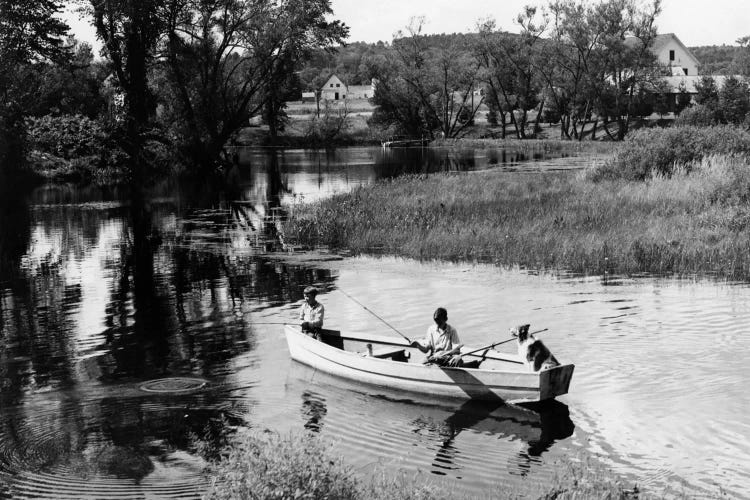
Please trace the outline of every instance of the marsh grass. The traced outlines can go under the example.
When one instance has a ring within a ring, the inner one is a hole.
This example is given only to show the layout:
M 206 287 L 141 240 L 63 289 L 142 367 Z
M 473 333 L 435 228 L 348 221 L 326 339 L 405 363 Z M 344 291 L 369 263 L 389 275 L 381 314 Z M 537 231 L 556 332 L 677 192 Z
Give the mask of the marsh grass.
M 476 138 L 446 139 L 440 139 L 433 141 L 430 145 L 441 147 L 485 149 L 490 148 L 512 148 L 513 150 L 533 152 L 541 151 L 550 152 L 577 153 L 585 152 L 594 153 L 610 153 L 619 146 L 611 142 L 601 141 L 576 141 L 553 139 L 520 140 L 510 137 L 506 139 Z
M 673 169 L 669 176 L 653 173 L 644 183 L 620 179 L 591 181 L 586 173 L 506 173 L 497 171 L 405 177 L 384 181 L 308 205 L 295 206 L 283 229 L 287 242 L 349 249 L 356 253 L 390 253 L 423 260 L 476 261 L 538 269 L 552 269 L 583 273 L 711 273 L 733 278 L 750 278 L 750 167 L 745 156 L 709 156 L 687 167 Z
M 684 126 L 639 130 L 632 134 L 615 149 L 615 154 L 611 159 L 589 172 L 591 180 L 607 179 L 645 180 L 654 175 L 672 175 L 674 170 L 688 170 L 706 158 L 717 155 L 750 155 L 750 132 L 735 126 L 723 125 L 708 127 Z
M 532 481 L 513 486 L 497 484 L 478 497 L 472 496 L 456 488 L 452 481 L 426 476 L 421 473 L 393 472 L 378 467 L 355 471 L 332 454 L 330 445 L 315 434 L 292 434 L 284 436 L 270 432 L 255 432 L 244 435 L 235 441 L 224 451 L 221 460 L 214 462 L 209 469 L 211 484 L 205 498 L 212 499 L 301 499 L 402 500 L 459 500 L 472 498 L 521 499 L 529 498 L 550 499 L 607 498 L 614 500 L 660 498 L 654 494 L 626 481 L 588 456 L 566 460 L 549 485 Z M 683 498 L 684 495 L 670 494 L 670 498 Z
M 332 454 L 329 445 L 313 434 L 292 434 L 284 436 L 271 432 L 253 432 L 240 437 L 227 447 L 221 459 L 210 466 L 209 471 L 211 483 L 206 499 L 282 499 L 401 500 L 454 499 L 449 488 L 441 488 L 427 480 L 416 480 L 403 474 L 386 474 L 382 471 L 366 478 L 353 470 Z

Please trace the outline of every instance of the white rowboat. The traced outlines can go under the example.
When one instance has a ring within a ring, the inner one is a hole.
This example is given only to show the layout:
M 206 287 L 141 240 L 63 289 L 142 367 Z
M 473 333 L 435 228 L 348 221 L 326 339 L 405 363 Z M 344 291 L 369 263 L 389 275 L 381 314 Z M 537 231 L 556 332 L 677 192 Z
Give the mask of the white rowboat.
M 298 326 L 286 325 L 285 332 L 291 359 L 327 373 L 360 383 L 393 391 L 412 393 L 433 398 L 470 399 L 493 401 L 501 400 L 508 403 L 537 402 L 553 398 L 567 393 L 574 368 L 572 364 L 563 365 L 538 372 L 532 372 L 517 356 L 490 350 L 483 359 L 479 368 L 457 368 L 423 364 L 424 356 L 418 349 L 411 348 L 406 340 L 390 337 L 347 334 L 334 330 L 322 330 L 321 341 L 304 334 Z M 465 361 L 482 359 L 482 352 L 463 357 Z M 474 350 L 465 346 L 461 352 L 469 352 Z

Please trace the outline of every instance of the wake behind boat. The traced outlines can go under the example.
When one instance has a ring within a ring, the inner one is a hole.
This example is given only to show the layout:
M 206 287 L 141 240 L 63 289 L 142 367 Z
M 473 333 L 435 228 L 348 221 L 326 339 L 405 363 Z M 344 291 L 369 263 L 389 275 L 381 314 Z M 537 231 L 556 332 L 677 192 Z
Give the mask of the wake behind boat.
M 481 352 L 464 356 L 466 361 L 481 360 L 479 368 L 458 368 L 424 364 L 425 356 L 417 349 L 411 347 L 405 340 L 389 337 L 348 334 L 335 330 L 321 330 L 320 341 L 303 333 L 299 326 L 286 325 L 285 332 L 291 358 L 321 371 L 372 386 L 437 398 L 470 399 L 514 403 L 543 401 L 567 393 L 574 368 L 572 364 L 563 365 L 533 373 L 518 356 L 490 350 L 485 355 Z M 465 346 L 461 353 L 468 353 L 474 350 Z

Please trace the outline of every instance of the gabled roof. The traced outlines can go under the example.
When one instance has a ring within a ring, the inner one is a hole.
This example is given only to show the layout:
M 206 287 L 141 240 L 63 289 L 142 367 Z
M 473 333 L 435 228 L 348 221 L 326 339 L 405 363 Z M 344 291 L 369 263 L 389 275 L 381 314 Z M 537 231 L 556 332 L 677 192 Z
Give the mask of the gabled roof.
M 659 52 L 672 41 L 675 41 L 693 61 L 697 66 L 701 63 L 674 33 L 656 34 L 651 47 L 651 51 L 655 53 Z M 625 39 L 625 43 L 630 46 L 634 46 L 635 44 L 639 43 L 639 39 L 635 37 L 629 37 Z

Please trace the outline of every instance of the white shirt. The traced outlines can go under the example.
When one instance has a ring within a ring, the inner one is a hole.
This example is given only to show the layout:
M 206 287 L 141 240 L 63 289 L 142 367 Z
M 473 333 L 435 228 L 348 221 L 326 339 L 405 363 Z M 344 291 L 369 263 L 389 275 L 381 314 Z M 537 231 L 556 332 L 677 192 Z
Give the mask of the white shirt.
M 313 307 L 305 300 L 300 310 L 299 318 L 301 322 L 308 322 L 311 327 L 322 328 L 324 316 L 324 306 L 318 301 Z
M 444 351 L 448 351 L 460 343 L 460 341 L 456 329 L 446 323 L 443 329 L 440 329 L 437 324 L 433 324 L 428 328 L 426 336 L 420 343 L 425 347 L 432 348 L 433 352 Z

